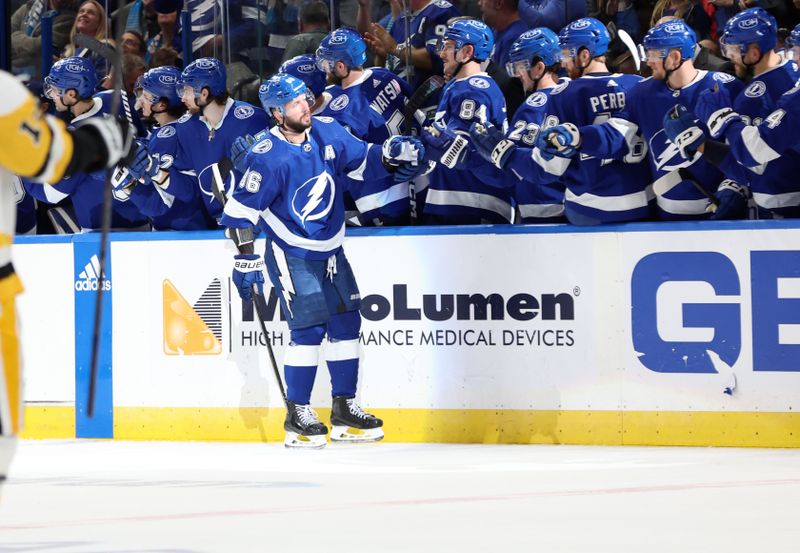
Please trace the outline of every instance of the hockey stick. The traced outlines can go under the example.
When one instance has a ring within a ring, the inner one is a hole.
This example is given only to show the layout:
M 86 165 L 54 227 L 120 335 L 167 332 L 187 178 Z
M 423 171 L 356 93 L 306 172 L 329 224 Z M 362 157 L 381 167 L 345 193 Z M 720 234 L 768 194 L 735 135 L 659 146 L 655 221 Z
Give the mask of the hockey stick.
M 112 216 L 112 194 L 111 179 L 114 168 L 109 168 L 106 173 L 103 194 L 100 246 L 98 254 L 99 269 L 97 293 L 95 305 L 94 322 L 87 405 L 87 417 L 92 418 L 94 414 L 100 343 L 100 334 L 104 293 L 105 267 L 107 252 L 107 242 L 110 231 Z M 117 52 L 107 44 L 102 43 L 94 38 L 80 33 L 74 37 L 76 45 L 96 53 L 108 61 L 112 69 L 112 76 L 113 88 L 110 112 L 112 117 L 117 117 L 121 103 L 122 85 L 122 71 L 120 58 Z
M 412 125 L 416 112 L 435 94 L 444 87 L 445 81 L 443 77 L 437 75 L 433 75 L 424 81 L 415 91 L 406 104 L 404 111 L 404 127 L 403 134 L 407 135 L 411 135 Z
M 280 393 L 287 410 L 289 409 L 288 401 L 284 385 L 278 368 L 270 338 L 265 324 L 266 314 L 263 309 L 265 305 L 265 299 L 254 283 L 251 288 L 252 303 L 264 335 L 270 362 Z M 225 184 L 233 168 L 232 160 L 226 157 L 212 167 L 212 194 L 224 208 L 227 202 L 227 197 L 225 191 Z M 250 236 L 250 242 L 243 243 L 236 237 L 231 236 L 240 254 L 254 253 L 254 237 Z M 238 234 L 242 229 L 233 229 L 229 232 Z
M 641 66 L 641 59 L 639 51 L 635 43 L 630 35 L 626 31 L 622 29 L 618 29 L 617 34 L 620 39 L 630 52 L 632 56 L 636 68 L 637 74 L 640 70 Z

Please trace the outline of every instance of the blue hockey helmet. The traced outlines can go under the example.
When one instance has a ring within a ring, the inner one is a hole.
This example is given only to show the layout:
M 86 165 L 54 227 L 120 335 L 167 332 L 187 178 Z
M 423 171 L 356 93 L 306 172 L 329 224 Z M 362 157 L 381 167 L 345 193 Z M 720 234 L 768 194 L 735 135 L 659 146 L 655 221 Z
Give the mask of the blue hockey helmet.
M 344 27 L 335 30 L 323 38 L 316 52 L 317 62 L 319 69 L 327 73 L 332 72 L 336 61 L 344 62 L 348 69 L 363 66 L 366 61 L 366 54 L 367 46 L 360 34 L 354 29 Z
M 445 41 L 453 41 L 457 51 L 466 45 L 472 45 L 474 49 L 473 59 L 480 62 L 488 59 L 492 54 L 494 46 L 494 36 L 493 32 L 483 21 L 472 19 L 461 19 L 455 21 L 448 26 L 440 42 L 439 51 L 443 48 Z
M 313 95 L 302 80 L 290 75 L 278 73 L 265 81 L 259 88 L 259 98 L 263 108 L 267 113 L 271 113 L 271 109 L 276 109 L 283 114 L 285 104 L 300 96 L 305 96 L 309 103 L 313 103 L 314 99 Z
M 651 50 L 656 52 L 659 59 L 663 59 L 667 57 L 670 50 L 675 49 L 680 51 L 682 59 L 690 59 L 694 56 L 695 47 L 697 42 L 695 32 L 682 20 L 669 20 L 653 27 L 646 34 L 643 39 L 643 46 L 646 52 Z
M 548 67 L 558 64 L 560 60 L 560 48 L 558 36 L 551 30 L 544 26 L 523 32 L 513 43 L 509 51 L 509 60 L 506 64 L 506 71 L 510 77 L 515 77 L 521 64 L 524 70 L 529 70 L 534 59 L 538 58 Z
M 610 36 L 605 26 L 598 19 L 587 17 L 578 19 L 570 23 L 561 30 L 559 34 L 559 42 L 563 53 L 561 57 L 575 58 L 581 49 L 586 48 L 592 58 L 604 55 L 608 51 L 610 40 Z
M 327 74 L 317 66 L 317 61 L 315 57 L 311 55 L 301 55 L 290 59 L 283 63 L 279 68 L 279 72 L 295 77 L 303 81 L 315 96 L 319 96 L 324 91 L 327 81 Z
M 800 46 L 800 23 L 794 27 L 789 36 L 789 44 L 792 46 Z
M 726 22 L 723 33 L 720 39 L 723 55 L 729 59 L 737 54 L 744 56 L 750 44 L 757 44 L 762 54 L 774 49 L 777 43 L 777 23 L 774 17 L 762 8 L 749 8 L 733 16 Z
M 227 90 L 226 75 L 226 70 L 224 65 L 220 60 L 210 57 L 206 57 L 197 59 L 184 68 L 178 81 L 177 94 L 182 97 L 186 87 L 192 87 L 194 91 L 195 96 L 199 96 L 203 88 L 208 88 L 212 97 L 222 95 Z
M 151 96 L 150 103 L 155 104 L 162 100 L 166 101 L 169 108 L 182 106 L 181 99 L 177 92 L 177 85 L 182 73 L 176 67 L 170 66 L 163 66 L 151 69 L 141 76 L 136 85 L 135 90 L 137 98 L 141 100 L 144 91 Z
M 80 99 L 86 99 L 91 97 L 97 88 L 98 82 L 97 72 L 94 65 L 90 59 L 74 56 L 65 58 L 54 63 L 44 81 L 45 96 L 52 99 L 54 94 L 53 89 L 55 89 L 62 95 L 70 89 L 74 89 Z

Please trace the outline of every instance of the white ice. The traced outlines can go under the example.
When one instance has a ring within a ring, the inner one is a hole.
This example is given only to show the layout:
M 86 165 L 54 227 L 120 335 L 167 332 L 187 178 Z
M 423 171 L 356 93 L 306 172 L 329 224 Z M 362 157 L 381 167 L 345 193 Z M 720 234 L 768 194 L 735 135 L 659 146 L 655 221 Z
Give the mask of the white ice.
M 0 552 L 207 553 L 288 552 L 526 552 L 635 553 L 798 551 L 800 541 L 800 450 L 760 449 L 386 444 L 334 445 L 320 451 L 290 451 L 279 444 L 94 441 L 22 441 L 0 504 Z

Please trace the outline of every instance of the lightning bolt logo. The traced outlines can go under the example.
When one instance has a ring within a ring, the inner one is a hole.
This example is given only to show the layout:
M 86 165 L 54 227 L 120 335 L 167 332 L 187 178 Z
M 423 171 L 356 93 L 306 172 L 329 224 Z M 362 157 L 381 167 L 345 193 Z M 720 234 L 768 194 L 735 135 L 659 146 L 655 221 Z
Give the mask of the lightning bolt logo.
M 663 148 L 656 157 L 655 161 L 657 169 L 669 172 L 691 165 L 692 160 L 685 160 L 680 154 L 678 146 L 668 140 L 663 130 L 661 130 L 652 137 L 650 141 L 650 146 L 652 153 L 660 150 L 653 145 L 663 144 Z M 678 162 L 671 165 L 666 165 L 671 161 L 677 157 Z
M 302 225 L 305 227 L 307 221 L 312 221 L 324 218 L 330 211 L 333 205 L 335 186 L 333 179 L 326 171 L 308 180 L 296 190 L 292 203 L 292 209 Z
M 279 275 L 279 279 L 281 286 L 281 292 L 285 302 L 289 317 L 293 319 L 293 313 L 291 305 L 293 295 L 296 295 L 288 265 L 284 252 L 273 242 L 272 247 Z

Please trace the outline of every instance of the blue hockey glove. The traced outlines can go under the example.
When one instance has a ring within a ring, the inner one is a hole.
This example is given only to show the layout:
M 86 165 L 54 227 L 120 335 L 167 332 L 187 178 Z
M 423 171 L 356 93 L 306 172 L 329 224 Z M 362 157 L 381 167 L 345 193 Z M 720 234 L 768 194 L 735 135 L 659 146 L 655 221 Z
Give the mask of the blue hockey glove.
M 572 157 L 576 154 L 581 142 L 580 134 L 576 126 L 571 123 L 566 123 L 542 130 L 537 134 L 536 142 L 536 146 L 540 151 L 544 159 L 550 159 L 554 156 L 566 158 Z
M 150 155 L 145 145 L 137 141 L 137 146 L 132 160 L 128 165 L 128 170 L 131 177 L 138 181 L 142 180 L 146 183 L 149 183 L 153 176 L 157 174 L 160 168 L 157 159 Z
M 246 155 L 250 147 L 255 141 L 254 137 L 248 134 L 236 138 L 231 147 L 231 160 L 234 167 L 235 168 L 243 174 L 247 168 L 244 164 Z
M 710 203 L 706 210 L 712 213 L 710 218 L 714 220 L 731 219 L 742 219 L 747 217 L 747 189 L 734 181 L 729 179 L 724 179 L 720 184 L 715 195 L 717 203 Z
M 422 137 L 430 152 L 429 154 L 433 160 L 451 169 L 457 168 L 462 169 L 465 164 L 469 150 L 469 141 L 464 137 L 449 130 L 442 121 L 436 121 L 430 126 L 423 128 Z
M 382 150 L 383 159 L 385 164 L 394 169 L 393 173 L 395 182 L 403 182 L 409 180 L 426 171 L 428 167 L 424 160 L 426 150 L 422 142 L 419 138 L 408 136 L 395 135 L 390 137 L 383 143 Z
M 712 89 L 705 90 L 698 95 L 694 105 L 693 110 L 700 121 L 704 122 L 708 129 L 710 136 L 715 139 L 724 138 L 724 134 L 728 126 L 735 121 L 742 121 L 741 116 L 732 109 L 732 102 L 729 94 L 726 88 L 717 85 Z
M 670 141 L 678 146 L 681 156 L 685 159 L 692 159 L 695 155 L 699 147 L 704 143 L 707 138 L 705 133 L 701 127 L 699 121 L 694 114 L 681 105 L 677 105 L 664 115 L 663 126 L 665 133 Z
M 470 128 L 470 138 L 475 148 L 482 157 L 493 164 L 499 169 L 503 170 L 510 155 L 517 147 L 514 142 L 506 138 L 503 132 L 492 124 L 488 123 L 473 123 Z
M 263 294 L 263 290 L 264 278 L 263 274 L 264 264 L 260 255 L 254 254 L 239 254 L 234 257 L 234 266 L 232 275 L 232 279 L 242 300 L 246 302 L 251 302 L 253 298 L 251 290 L 253 284 L 255 284 L 259 294 Z

